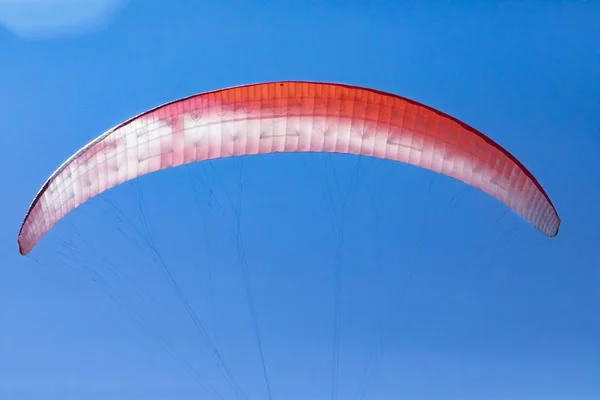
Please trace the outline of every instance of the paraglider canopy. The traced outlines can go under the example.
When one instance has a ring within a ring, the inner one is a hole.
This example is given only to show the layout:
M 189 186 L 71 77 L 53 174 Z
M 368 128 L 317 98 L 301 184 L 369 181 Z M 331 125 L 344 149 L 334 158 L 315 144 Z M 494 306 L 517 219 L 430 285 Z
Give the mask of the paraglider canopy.
M 155 171 L 193 162 L 232 156 L 286 152 L 334 152 L 376 157 L 410 164 L 455 178 L 492 196 L 523 217 L 545 235 L 552 237 L 558 233 L 560 220 L 550 199 L 539 183 L 520 161 L 491 139 L 463 122 L 430 107 L 396 95 L 362 87 L 331 83 L 287 81 L 246 85 L 199 94 L 162 105 L 137 116 L 107 131 L 74 154 L 53 173 L 38 192 L 27 212 L 18 236 L 19 252 L 24 255 L 30 252 L 43 235 L 70 211 L 94 196 L 124 182 Z

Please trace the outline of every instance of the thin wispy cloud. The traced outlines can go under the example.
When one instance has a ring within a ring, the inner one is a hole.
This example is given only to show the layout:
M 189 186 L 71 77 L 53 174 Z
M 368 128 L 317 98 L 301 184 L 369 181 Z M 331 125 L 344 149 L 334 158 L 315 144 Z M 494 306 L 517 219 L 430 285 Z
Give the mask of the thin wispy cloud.
M 36 39 L 75 36 L 100 30 L 108 26 L 127 0 L 0 0 L 0 25 L 21 38 Z

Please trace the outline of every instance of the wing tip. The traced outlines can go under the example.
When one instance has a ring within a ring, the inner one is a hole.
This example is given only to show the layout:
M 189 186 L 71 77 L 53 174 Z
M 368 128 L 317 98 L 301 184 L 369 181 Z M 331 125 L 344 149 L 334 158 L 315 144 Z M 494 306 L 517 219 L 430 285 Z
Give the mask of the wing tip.
M 30 251 L 30 249 L 26 248 L 23 244 L 20 238 L 18 240 L 19 253 L 23 256 L 27 255 Z
M 551 225 L 542 230 L 543 234 L 548 237 L 553 238 L 557 236 L 559 232 L 561 224 L 561 219 L 556 215 L 555 219 Z

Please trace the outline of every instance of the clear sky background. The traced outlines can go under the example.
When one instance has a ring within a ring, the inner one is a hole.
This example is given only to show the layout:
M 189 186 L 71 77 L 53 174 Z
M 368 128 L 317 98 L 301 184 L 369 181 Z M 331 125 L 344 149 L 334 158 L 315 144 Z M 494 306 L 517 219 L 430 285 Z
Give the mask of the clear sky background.
M 311 2 L 173 1 L 133 0 L 107 5 L 58 21 L 66 8 L 52 16 L 59 29 L 22 29 L 31 14 L 0 1 L 0 115 L 2 119 L 0 184 L 0 398 L 13 400 L 182 399 L 214 398 L 203 385 L 227 400 L 239 398 L 220 372 L 188 314 L 151 258 L 139 233 L 151 238 L 247 399 L 268 399 L 253 322 L 257 324 L 273 399 L 564 399 L 600 399 L 600 167 L 600 2 L 455 2 L 345 1 Z M 158 104 L 195 93 L 239 84 L 288 79 L 344 82 L 396 93 L 436 107 L 483 131 L 522 160 L 549 193 L 563 222 L 559 236 L 548 239 L 492 198 L 451 179 L 405 165 L 353 156 L 279 155 L 226 159 L 156 173 L 116 188 L 78 208 L 54 228 L 29 257 L 20 257 L 15 239 L 24 214 L 40 185 L 69 155 L 113 125 Z M 333 369 L 334 330 L 333 303 L 340 296 L 339 370 Z M 251 317 L 244 283 L 250 283 L 257 319 Z M 335 291 L 335 268 L 342 271 L 341 291 Z

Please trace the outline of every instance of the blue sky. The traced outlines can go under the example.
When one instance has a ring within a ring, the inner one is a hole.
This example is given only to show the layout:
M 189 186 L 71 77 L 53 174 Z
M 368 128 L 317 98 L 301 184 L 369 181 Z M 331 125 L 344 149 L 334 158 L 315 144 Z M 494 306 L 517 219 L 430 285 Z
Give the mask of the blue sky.
M 57 35 L 29 37 L 0 28 L 0 112 L 3 120 L 0 216 L 0 399 L 211 399 L 201 385 L 209 386 L 224 399 L 237 398 L 213 361 L 193 323 L 144 247 L 136 229 L 150 236 L 247 399 L 268 398 L 244 285 L 244 276 L 249 279 L 273 399 L 330 399 L 335 384 L 338 398 L 375 399 L 595 399 L 600 397 L 600 270 L 600 170 L 594 164 L 600 153 L 600 4 L 591 2 L 471 2 L 467 4 L 400 2 L 234 2 L 131 0 L 97 23 Z M 435 106 L 486 133 L 522 160 L 549 193 L 564 223 L 557 238 L 546 238 L 496 201 L 453 180 L 409 166 L 358 157 L 291 154 L 221 160 L 155 173 L 114 189 L 69 214 L 27 258 L 19 256 L 15 238 L 27 206 L 46 177 L 73 152 L 110 127 L 155 105 L 194 93 L 241 84 L 285 79 L 345 82 L 392 92 Z M 338 378 L 332 379 L 334 276 L 337 265 L 342 273 Z M 239 214 L 243 252 L 234 244 Z M 141 327 L 127 310 L 129 305 L 142 319 Z M 369 374 L 370 359 L 384 354 Z M 122 213 L 138 228 L 123 224 Z M 342 209 L 340 197 L 348 193 L 348 201 Z M 343 226 L 343 242 L 335 239 Z M 152 226 L 144 231 L 144 216 Z

